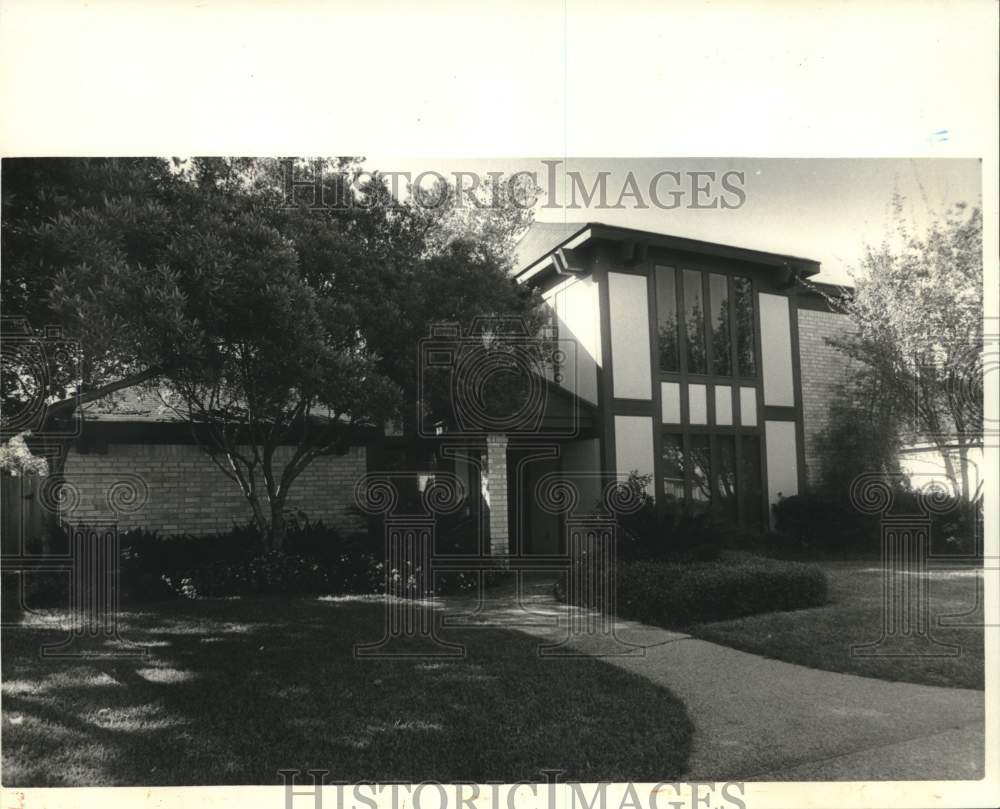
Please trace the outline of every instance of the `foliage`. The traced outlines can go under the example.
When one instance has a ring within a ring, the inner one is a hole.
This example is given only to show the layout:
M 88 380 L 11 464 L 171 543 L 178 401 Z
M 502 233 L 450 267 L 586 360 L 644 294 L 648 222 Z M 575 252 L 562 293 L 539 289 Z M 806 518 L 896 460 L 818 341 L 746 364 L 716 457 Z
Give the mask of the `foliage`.
M 205 563 L 224 560 L 229 561 L 239 561 L 263 550 L 259 535 L 253 525 L 234 525 L 230 530 L 208 535 L 179 534 L 163 535 L 156 531 L 139 528 L 121 532 L 120 537 L 123 572 L 154 575 L 179 573 Z
M 48 464 L 45 458 L 34 455 L 25 442 L 25 434 L 19 434 L 10 438 L 10 440 L 0 445 L 0 471 L 13 476 L 34 475 L 44 476 L 48 474 Z
M 372 572 L 376 557 L 367 549 L 367 537 L 363 534 L 346 535 L 321 521 L 310 521 L 300 514 L 290 517 L 286 554 L 267 553 L 261 536 L 254 524 L 236 525 L 228 531 L 206 536 L 186 534 L 163 536 L 153 531 L 136 529 L 122 533 L 122 597 L 127 600 L 166 597 L 176 593 L 188 596 L 221 594 L 230 595 L 270 592 L 307 592 L 294 588 L 317 586 L 323 592 L 374 592 L 377 581 Z M 313 575 L 311 566 L 319 565 L 323 577 Z
M 930 440 L 942 450 L 957 445 L 959 457 L 957 469 L 948 452 L 942 451 L 948 474 L 959 495 L 968 502 L 976 498 L 969 479 L 968 450 L 982 444 L 982 326 L 983 306 L 982 215 L 979 208 L 959 205 L 940 218 L 933 220 L 923 234 L 914 233 L 903 221 L 901 197 L 894 200 L 898 224 L 895 232 L 878 246 L 869 246 L 854 277 L 855 289 L 832 302 L 851 317 L 856 333 L 830 342 L 861 364 L 851 393 L 868 392 L 853 403 L 877 415 L 862 438 L 876 435 L 880 427 L 897 426 L 912 440 Z M 850 423 L 839 429 L 842 436 L 851 429 Z
M 670 559 L 675 561 L 692 560 L 707 561 L 718 557 L 724 545 L 729 543 L 736 532 L 734 526 L 722 522 L 709 513 L 678 512 L 657 507 L 647 488 L 651 477 L 633 471 L 623 483 L 633 491 L 629 499 L 641 499 L 642 505 L 637 511 L 616 515 L 619 528 L 619 559 Z
M 383 176 L 365 174 L 356 158 L 318 162 L 324 193 L 342 204 L 319 208 L 284 198 L 280 161 L 212 158 L 187 161 L 4 161 L 4 312 L 28 316 L 36 326 L 55 324 L 86 349 L 82 386 L 62 392 L 67 408 L 130 386 L 153 382 L 170 392 L 165 400 L 193 425 L 195 437 L 246 498 L 255 524 L 273 548 L 282 548 L 286 535 L 285 506 L 291 485 L 316 457 L 341 452 L 363 431 L 380 430 L 390 418 L 417 424 L 417 403 L 432 412 L 451 399 L 447 378 L 431 377 L 418 398 L 418 342 L 439 320 L 469 324 L 479 315 L 532 316 L 536 301 L 508 276 L 513 235 L 531 220 L 512 192 L 498 197 L 496 206 L 465 210 L 447 187 L 448 204 L 426 206 L 419 190 L 404 202 L 393 197 Z
M 846 502 L 854 479 L 860 474 L 878 472 L 889 478 L 902 478 L 898 455 L 902 445 L 902 433 L 898 409 L 895 404 L 886 400 L 884 387 L 879 383 L 878 376 L 863 366 L 839 385 L 829 405 L 829 420 L 817 437 L 816 446 L 820 461 L 819 478 L 821 487 L 827 496 Z
M 31 426 L 38 434 L 45 434 L 50 422 L 68 419 L 78 405 L 152 377 L 155 371 L 136 348 L 154 336 L 159 326 L 156 309 L 144 310 L 141 317 L 113 317 L 86 332 L 70 328 L 62 300 L 65 281 L 79 271 L 91 281 L 95 267 L 101 275 L 94 294 L 100 294 L 108 281 L 132 272 L 147 277 L 162 268 L 162 252 L 180 225 L 181 210 L 174 205 L 176 182 L 164 161 L 153 159 L 15 159 L 2 161 L 2 247 L 4 270 L 0 288 L 5 320 L 20 318 L 27 332 L 18 336 L 46 340 L 46 329 L 62 328 L 65 339 L 73 341 L 73 351 L 32 352 L 30 356 L 5 352 L 2 389 L 4 411 L 10 413 L 36 398 L 48 403 L 45 420 Z
M 388 594 L 400 597 L 421 597 L 470 591 L 479 586 L 479 574 L 453 572 L 435 575 L 432 583 L 423 570 L 412 567 L 386 570 L 383 546 L 373 542 L 366 532 L 344 533 L 320 520 L 310 521 L 301 513 L 289 516 L 286 550 L 281 552 L 268 551 L 254 524 L 235 525 L 228 531 L 202 536 L 187 534 L 166 535 L 140 528 L 120 533 L 119 596 L 124 604 L 182 597 L 190 598 L 260 594 Z M 57 606 L 67 604 L 69 578 L 64 574 L 31 574 L 25 578 L 26 596 L 30 606 Z M 468 543 L 457 539 L 461 523 L 455 522 L 455 532 L 439 548 L 439 552 L 468 552 Z M 69 533 L 63 528 L 53 539 L 53 550 L 64 553 L 68 547 Z M 496 582 L 500 571 L 481 575 L 485 587 Z
M 879 515 L 865 514 L 852 505 L 848 499 L 821 493 L 808 493 L 780 499 L 772 508 L 775 519 L 775 530 L 760 537 L 759 548 L 778 557 L 795 558 L 877 555 L 881 553 L 881 519 Z M 900 484 L 894 491 L 890 513 L 897 516 L 927 517 L 930 521 L 930 553 L 937 555 L 953 555 L 974 556 L 982 554 L 982 501 L 967 503 L 954 496 L 948 504 L 940 505 L 933 511 L 927 509 L 919 493 Z
M 302 556 L 272 551 L 243 561 L 218 561 L 197 567 L 176 581 L 170 581 L 180 594 L 188 598 L 274 594 L 296 595 L 329 593 L 330 583 L 326 570 L 316 561 Z
M 620 617 L 668 627 L 733 618 L 765 612 L 801 609 L 823 605 L 827 599 L 827 581 L 822 569 L 813 565 L 744 556 L 726 561 L 681 564 L 658 561 L 625 561 L 615 567 L 617 602 L 615 612 Z M 599 588 L 586 587 L 581 590 L 586 593 L 600 592 Z M 598 606 L 586 602 L 583 606 Z

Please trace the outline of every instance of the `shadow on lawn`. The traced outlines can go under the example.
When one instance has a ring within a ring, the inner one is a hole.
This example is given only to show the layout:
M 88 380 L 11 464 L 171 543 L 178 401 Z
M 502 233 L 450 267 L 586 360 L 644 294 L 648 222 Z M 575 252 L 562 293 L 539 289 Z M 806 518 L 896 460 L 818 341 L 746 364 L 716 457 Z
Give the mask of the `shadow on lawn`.
M 466 659 L 425 658 L 358 660 L 352 655 L 353 643 L 379 639 L 383 606 L 378 602 L 271 599 L 173 602 L 123 613 L 122 636 L 150 647 L 147 659 L 74 661 L 39 659 L 39 646 L 61 640 L 64 631 L 38 622 L 3 633 L 4 756 L 3 781 L 8 786 L 279 784 L 279 768 L 327 769 L 331 780 L 543 780 L 541 769 L 563 769 L 572 780 L 670 780 L 684 771 L 693 729 L 682 704 L 665 690 L 596 659 L 539 659 L 536 640 L 513 632 L 490 629 L 446 630 L 446 638 L 467 644 Z

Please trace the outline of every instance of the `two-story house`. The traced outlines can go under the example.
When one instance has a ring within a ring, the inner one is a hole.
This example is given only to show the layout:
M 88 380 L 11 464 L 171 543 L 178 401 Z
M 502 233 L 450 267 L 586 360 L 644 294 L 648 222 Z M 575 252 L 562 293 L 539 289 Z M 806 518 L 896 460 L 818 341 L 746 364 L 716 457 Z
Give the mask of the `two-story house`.
M 471 494 L 469 510 L 479 519 L 486 553 L 556 553 L 563 545 L 560 517 L 539 503 L 537 484 L 560 474 L 575 482 L 583 508 L 597 501 L 602 481 L 635 472 L 650 476 L 649 491 L 663 507 L 706 511 L 753 528 L 767 525 L 770 503 L 804 490 L 818 471 L 815 438 L 826 422 L 828 402 L 846 362 L 824 339 L 849 329 L 847 318 L 831 311 L 823 294 L 802 282 L 819 272 L 818 261 L 596 223 L 534 224 L 518 243 L 514 272 L 518 283 L 535 286 L 546 301 L 558 339 L 574 347 L 545 391 L 543 417 L 524 427 L 470 436 L 447 425 L 420 440 L 415 454 L 410 436 L 372 436 L 346 455 L 321 458 L 301 476 L 288 506 L 333 523 L 351 523 L 353 482 L 366 473 L 415 465 L 422 481 L 443 469 L 456 473 Z M 142 476 L 150 492 L 143 507 L 122 517 L 124 529 L 134 524 L 166 532 L 208 533 L 248 520 L 247 508 L 238 491 L 199 450 L 171 412 L 139 399 L 118 408 L 90 408 L 81 440 L 69 456 L 65 471 L 82 493 L 77 519 L 102 512 L 103 489 L 117 472 Z

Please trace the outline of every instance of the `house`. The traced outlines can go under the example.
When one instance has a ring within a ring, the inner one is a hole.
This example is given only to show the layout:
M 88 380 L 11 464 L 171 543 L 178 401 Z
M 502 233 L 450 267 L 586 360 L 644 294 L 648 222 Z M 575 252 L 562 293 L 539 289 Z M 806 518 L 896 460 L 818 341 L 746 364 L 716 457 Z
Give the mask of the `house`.
M 517 244 L 514 272 L 519 283 L 537 287 L 546 303 L 557 340 L 568 347 L 537 389 L 541 392 L 520 419 L 501 420 L 488 430 L 463 429 L 460 418 L 421 436 L 369 435 L 345 455 L 320 458 L 297 481 L 288 506 L 329 522 L 350 524 L 354 483 L 367 472 L 408 469 L 423 482 L 444 469 L 455 474 L 469 492 L 482 491 L 483 498 L 470 498 L 469 513 L 479 521 L 491 554 L 559 552 L 563 545 L 560 514 L 547 511 L 539 496 L 539 484 L 561 477 L 576 485 L 580 509 L 596 504 L 603 480 L 635 472 L 650 476 L 649 491 L 662 507 L 710 512 L 753 528 L 766 526 L 771 503 L 804 490 L 817 473 L 816 435 L 826 424 L 828 403 L 845 361 L 825 340 L 849 329 L 847 318 L 831 310 L 824 294 L 835 290 L 807 283 L 821 268 L 814 260 L 594 223 L 534 224 Z M 100 513 L 104 489 L 116 474 L 132 473 L 146 481 L 149 495 L 142 507 L 120 517 L 122 527 L 139 525 L 166 532 L 212 532 L 247 520 L 247 509 L 239 492 L 192 442 L 189 430 L 154 398 L 131 395 L 127 401 L 90 409 L 81 438 L 67 459 L 66 472 L 81 492 L 79 515 Z M 449 335 L 437 334 L 422 348 L 455 362 L 447 350 Z

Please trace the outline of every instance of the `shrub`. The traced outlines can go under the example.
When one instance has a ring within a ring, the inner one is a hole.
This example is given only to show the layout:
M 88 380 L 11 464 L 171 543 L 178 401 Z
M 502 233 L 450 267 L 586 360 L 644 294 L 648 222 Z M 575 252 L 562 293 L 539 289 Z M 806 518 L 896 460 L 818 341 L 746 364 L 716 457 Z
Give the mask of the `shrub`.
M 328 593 L 330 589 L 330 582 L 325 569 L 316 561 L 302 556 L 285 554 L 278 552 L 269 552 L 249 559 L 234 562 L 219 561 L 200 566 L 182 576 L 170 579 L 171 586 L 180 594 L 188 598 L 274 594 L 288 594 L 295 595 Z
M 642 506 L 636 511 L 617 516 L 619 527 L 619 558 L 629 560 L 707 561 L 719 558 L 723 548 L 738 545 L 744 532 L 736 526 L 710 513 L 693 514 L 686 511 L 676 512 L 658 508 L 645 489 L 651 477 L 632 472 L 624 484 L 633 490 L 633 496 L 642 500 Z
M 249 558 L 262 551 L 261 538 L 251 525 L 235 525 L 229 531 L 203 536 L 187 534 L 166 535 L 144 529 L 132 529 L 121 533 L 122 571 L 136 576 L 147 575 L 157 576 L 185 571 L 212 562 L 224 561 L 235 562 Z
M 164 598 L 174 595 L 197 596 L 280 592 L 293 594 L 318 592 L 363 593 L 376 592 L 382 576 L 375 571 L 376 555 L 368 549 L 368 535 L 362 532 L 346 536 L 322 521 L 310 521 L 302 514 L 290 515 L 285 550 L 281 552 L 264 552 L 261 536 L 252 524 L 234 526 L 229 531 L 206 536 L 182 535 L 163 536 L 154 531 L 135 529 L 122 534 L 121 596 L 125 600 L 144 600 Z M 323 574 L 322 578 L 313 575 L 313 566 Z
M 766 533 L 762 538 L 762 545 L 772 552 L 787 556 L 854 554 L 867 551 L 878 552 L 878 519 L 860 512 L 842 499 L 823 494 L 810 493 L 781 498 L 772 507 L 775 531 Z
M 827 599 L 827 579 L 822 569 L 815 565 L 780 561 L 748 556 L 719 562 L 683 564 L 658 561 L 640 561 L 622 562 L 616 567 L 617 616 L 664 626 L 682 626 L 693 623 L 730 619 L 764 612 L 793 610 L 823 605 Z M 600 592 L 600 588 L 585 587 L 587 593 Z M 593 607 L 601 605 L 589 602 L 580 605 Z
M 863 513 L 848 500 L 821 493 L 808 493 L 780 499 L 772 508 L 775 518 L 775 531 L 766 533 L 761 539 L 761 549 L 785 557 L 871 554 L 876 555 L 881 552 L 881 516 Z M 927 512 L 930 517 L 930 552 L 936 555 L 961 554 L 968 555 L 981 554 L 982 550 L 977 541 L 982 535 L 982 503 L 963 504 L 956 498 L 950 503 L 935 513 Z M 920 494 L 901 486 L 893 492 L 893 502 L 890 513 L 897 515 L 921 515 L 925 513 Z
M 391 594 L 408 597 L 465 592 L 477 588 L 479 579 L 476 573 L 451 572 L 435 576 L 432 583 L 421 569 L 390 571 L 388 587 L 381 538 L 373 538 L 363 531 L 346 534 L 320 520 L 311 522 L 302 512 L 288 515 L 288 530 L 284 552 L 265 552 L 260 534 L 252 524 L 234 526 L 228 531 L 201 537 L 189 534 L 165 535 L 145 529 L 131 529 L 120 533 L 119 597 L 124 603 L 186 597 L 233 596 L 270 593 L 299 594 L 327 593 L 348 594 Z M 69 598 L 67 574 L 33 574 L 25 577 L 25 588 L 30 605 L 65 606 Z M 467 515 L 461 514 L 439 526 L 437 552 L 467 554 L 476 534 Z M 52 550 L 63 553 L 69 548 L 68 532 L 62 528 L 52 539 Z M 489 572 L 483 577 L 487 587 L 496 580 L 497 575 Z M 17 591 L 7 583 L 15 579 L 5 576 L 5 593 Z

